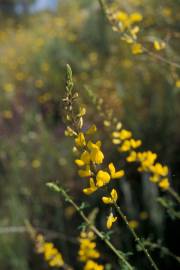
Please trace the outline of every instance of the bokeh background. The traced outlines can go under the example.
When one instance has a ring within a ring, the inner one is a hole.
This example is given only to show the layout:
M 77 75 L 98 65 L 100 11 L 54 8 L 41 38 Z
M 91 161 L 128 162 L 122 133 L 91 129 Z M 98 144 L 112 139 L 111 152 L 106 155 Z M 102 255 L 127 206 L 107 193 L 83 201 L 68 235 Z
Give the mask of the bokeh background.
M 133 55 L 128 45 L 121 40 L 119 34 L 112 31 L 100 8 L 97 0 L 67 0 L 63 1 L 27 0 L 0 0 L 0 270 L 25 270 L 48 269 L 47 265 L 34 251 L 33 244 L 24 227 L 25 220 L 29 220 L 34 227 L 41 232 L 59 248 L 68 262 L 76 269 L 83 269 L 77 260 L 78 246 L 77 238 L 81 230 L 76 228 L 82 223 L 77 214 L 55 194 L 49 191 L 45 185 L 46 182 L 56 180 L 68 188 L 79 203 L 87 199 L 82 194 L 82 181 L 78 178 L 73 159 L 71 139 L 64 137 L 63 110 L 61 100 L 65 90 L 65 78 L 66 64 L 69 63 L 73 69 L 75 85 L 88 112 L 86 118 L 87 123 L 96 123 L 100 130 L 100 134 L 105 141 L 106 135 L 103 129 L 102 119 L 95 110 L 87 91 L 87 87 L 98 97 L 104 100 L 105 108 L 112 111 L 125 127 L 133 131 L 135 137 L 143 140 L 143 150 L 150 149 L 158 153 L 160 161 L 169 166 L 171 174 L 170 180 L 173 187 L 179 189 L 180 169 L 180 80 L 179 69 L 147 55 Z M 129 218 L 138 222 L 137 230 L 145 237 L 151 236 L 156 241 L 161 238 L 164 245 L 178 256 L 179 223 L 167 214 L 163 207 L 157 203 L 155 198 L 160 195 L 157 187 L 148 182 L 145 175 L 139 175 L 135 168 L 121 163 L 128 172 L 125 181 L 120 182 L 119 187 L 122 193 L 122 205 Z M 179 0 L 127 0 L 123 4 L 119 2 L 119 6 L 130 11 L 139 11 L 144 15 L 140 33 L 149 41 L 155 37 L 165 40 L 168 45 L 162 56 L 178 63 L 179 58 L 178 54 L 180 34 L 180 24 L 178 20 L 180 13 Z M 119 224 L 118 236 L 112 241 L 125 251 L 133 251 L 134 243 L 123 225 Z M 98 207 L 97 224 L 101 229 L 105 229 L 104 221 L 107 214 L 96 195 L 88 199 L 91 206 L 89 210 Z M 159 251 L 155 251 L 153 255 L 162 269 L 178 269 L 176 262 L 169 257 L 161 258 Z M 107 139 L 105 146 L 109 160 L 119 160 L 119 155 Z M 131 259 L 138 269 L 149 269 L 142 257 L 135 253 Z M 114 259 L 100 242 L 99 247 L 104 255 L 103 260 L 107 262 Z M 111 4 L 116 1 L 106 1 Z

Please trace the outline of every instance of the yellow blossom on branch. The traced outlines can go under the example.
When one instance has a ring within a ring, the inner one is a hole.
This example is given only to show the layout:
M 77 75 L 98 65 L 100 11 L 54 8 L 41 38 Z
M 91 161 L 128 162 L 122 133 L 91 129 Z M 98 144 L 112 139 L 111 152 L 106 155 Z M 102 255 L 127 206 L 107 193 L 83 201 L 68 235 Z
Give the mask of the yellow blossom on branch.
M 86 145 L 86 141 L 83 133 L 81 132 L 80 132 L 77 137 L 76 139 L 75 137 L 75 142 L 77 146 L 82 147 Z
M 111 212 L 107 219 L 107 221 L 106 225 L 109 230 L 112 226 L 115 221 L 116 223 L 117 217 L 114 217 L 112 212 Z
M 108 172 L 101 170 L 99 170 L 96 176 L 96 185 L 97 187 L 101 187 L 107 184 L 107 182 L 108 184 L 110 180 L 110 176 Z
M 169 187 L 170 186 L 168 178 L 166 178 L 162 179 L 159 183 L 159 187 L 164 190 L 167 190 Z
M 104 196 L 102 197 L 102 201 L 106 204 L 112 204 L 116 202 L 118 198 L 117 191 L 114 189 L 113 188 L 110 195 L 112 196 L 108 197 Z
M 89 147 L 90 153 L 90 157 L 91 161 L 95 163 L 96 164 L 101 164 L 103 162 L 104 156 L 103 152 L 100 150 L 101 144 L 101 142 L 99 141 L 95 143 L 92 143 L 90 140 L 87 145 L 88 149 Z
M 90 178 L 90 187 L 88 188 L 83 189 L 83 191 L 86 195 L 90 195 L 91 194 L 97 190 L 97 187 L 96 186 L 93 178 Z
M 155 50 L 159 51 L 165 48 L 166 46 L 165 42 L 155 40 L 153 44 L 155 49 Z
M 79 176 L 83 178 L 83 177 L 87 177 L 91 176 L 92 172 L 91 173 L 90 167 L 88 164 L 84 170 L 79 170 L 78 172 Z
M 88 165 L 90 162 L 90 156 L 89 152 L 85 150 L 82 154 L 81 153 L 80 159 L 76 159 L 75 161 L 76 165 L 78 165 L 80 167 L 86 165 Z
M 115 179 L 120 178 L 124 176 L 124 171 L 122 170 L 116 171 L 113 163 L 110 163 L 108 166 L 111 176 L 112 179 Z
M 90 135 L 94 134 L 97 130 L 96 124 L 95 126 L 94 124 L 86 131 L 86 135 Z
M 142 44 L 138 43 L 134 43 L 131 48 L 132 53 L 136 55 L 136 54 L 140 54 L 143 53 L 143 49 Z

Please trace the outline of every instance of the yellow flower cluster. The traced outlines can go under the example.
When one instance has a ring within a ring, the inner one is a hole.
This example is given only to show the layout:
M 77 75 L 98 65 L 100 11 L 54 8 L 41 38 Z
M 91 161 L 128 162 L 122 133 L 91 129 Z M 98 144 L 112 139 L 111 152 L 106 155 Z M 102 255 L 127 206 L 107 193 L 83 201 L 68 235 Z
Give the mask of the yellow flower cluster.
M 84 269 L 85 270 L 103 270 L 104 268 L 104 266 L 96 263 L 97 262 L 91 261 L 93 260 L 88 260 L 88 261 L 85 266 Z
M 102 145 L 101 141 L 93 142 L 90 140 L 89 136 L 95 133 L 97 129 L 95 125 L 91 126 L 86 132 L 79 132 L 75 137 L 75 144 L 79 154 L 79 158 L 75 160 L 75 164 L 79 167 L 78 173 L 80 177 L 89 179 L 89 187 L 83 189 L 83 192 L 87 195 L 89 195 L 108 184 L 112 179 L 118 179 L 124 176 L 124 170 L 117 170 L 112 162 L 108 164 L 108 166 L 106 170 L 100 168 L 100 165 L 102 165 L 104 160 L 104 153 L 102 152 L 101 145 Z M 117 201 L 118 197 L 116 189 L 112 189 L 110 197 L 105 197 L 107 196 L 102 197 L 102 201 L 106 204 L 112 204 Z M 112 225 L 117 219 L 115 216 L 115 218 L 110 214 L 107 221 L 107 228 L 110 229 Z M 131 140 L 131 143 L 134 147 L 135 141 Z M 126 134 L 122 134 L 122 136 L 126 136 Z
M 36 248 L 36 252 L 40 254 L 43 254 L 44 256 L 45 261 L 47 261 L 48 265 L 52 267 L 56 267 L 59 268 L 63 266 L 64 265 L 64 261 L 60 252 L 54 247 L 53 243 L 49 242 L 46 242 L 43 235 L 39 234 L 35 237 Z
M 121 152 L 127 152 L 128 154 L 127 159 L 126 157 L 127 162 L 137 162 L 140 164 L 138 168 L 139 172 L 146 172 L 150 174 L 150 178 L 149 179 L 153 182 L 158 184 L 160 188 L 165 190 L 169 188 L 168 171 L 168 167 L 166 166 L 162 166 L 159 162 L 155 162 L 157 158 L 157 154 L 153 153 L 150 151 L 141 152 L 137 152 L 135 149 L 139 147 L 141 145 L 141 141 L 139 140 L 134 140 L 132 137 L 132 133 L 129 131 L 125 129 L 121 129 L 120 131 L 114 131 L 112 134 L 113 139 L 112 140 L 113 144 L 115 144 L 119 145 L 118 147 L 118 151 Z
M 130 14 L 126 13 L 128 12 L 122 11 L 117 11 L 113 13 L 112 12 L 111 19 L 112 19 L 118 22 L 119 24 L 119 28 L 120 26 L 121 31 L 126 31 L 124 30 L 128 29 L 135 25 L 133 24 L 139 23 L 143 19 L 142 15 L 138 12 L 134 12 Z
M 88 195 L 89 195 L 96 191 L 97 189 L 102 187 L 109 183 L 111 179 L 116 179 L 120 178 L 124 176 L 124 170 L 118 170 L 117 172 L 113 163 L 108 164 L 108 171 L 106 170 L 100 170 L 102 169 L 97 170 L 97 166 L 101 165 L 102 164 L 104 159 L 104 155 L 101 148 L 101 141 L 98 141 L 95 143 L 90 140 L 87 140 L 87 137 L 95 132 L 96 132 L 97 129 L 94 124 L 93 126 L 88 129 L 85 133 L 80 132 L 76 137 L 75 140 L 75 144 L 77 148 L 78 148 L 80 153 L 80 157 L 74 161 L 78 167 L 82 167 L 78 171 L 79 176 L 83 178 L 89 178 L 89 187 L 84 189 L 83 192 Z
M 105 266 L 97 264 L 94 260 L 98 259 L 100 257 L 100 253 L 98 252 L 96 248 L 95 237 L 94 233 L 91 231 L 87 231 L 89 232 L 81 232 L 80 239 L 80 247 L 78 255 L 79 255 L 79 259 L 80 261 L 85 263 L 84 270 L 103 270 Z
M 139 54 L 143 52 L 143 46 L 139 43 L 137 41 L 137 34 L 139 33 L 140 29 L 137 23 L 141 22 L 143 18 L 142 14 L 138 12 L 133 12 L 129 14 L 126 12 L 125 11 L 107 10 L 107 15 L 109 20 L 113 26 L 113 30 L 121 33 L 122 34 L 121 39 L 132 45 L 131 49 L 133 54 Z

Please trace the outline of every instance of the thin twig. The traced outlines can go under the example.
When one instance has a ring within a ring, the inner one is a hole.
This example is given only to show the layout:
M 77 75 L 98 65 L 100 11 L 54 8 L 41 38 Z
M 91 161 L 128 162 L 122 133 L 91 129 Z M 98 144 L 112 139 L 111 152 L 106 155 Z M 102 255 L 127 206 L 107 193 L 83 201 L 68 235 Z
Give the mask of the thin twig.
M 176 191 L 171 187 L 169 187 L 167 191 L 170 193 L 168 194 L 171 194 L 176 200 L 180 205 L 180 197 Z
M 146 256 L 151 264 L 151 265 L 155 270 L 159 270 L 159 269 L 154 261 L 148 251 L 145 247 L 138 235 L 136 234 L 135 230 L 131 227 L 130 226 L 128 221 L 126 217 L 123 213 L 121 209 L 117 204 L 118 203 L 114 202 L 114 205 L 118 213 L 125 223 L 133 236 L 135 240 L 141 247 Z

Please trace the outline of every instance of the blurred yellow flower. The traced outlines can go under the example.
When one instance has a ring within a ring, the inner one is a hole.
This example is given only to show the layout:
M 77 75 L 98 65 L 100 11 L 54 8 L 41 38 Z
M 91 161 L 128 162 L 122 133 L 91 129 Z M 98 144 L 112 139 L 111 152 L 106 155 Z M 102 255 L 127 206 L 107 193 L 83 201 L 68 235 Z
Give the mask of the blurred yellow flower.
M 133 229 L 134 229 L 138 228 L 139 224 L 139 222 L 135 220 L 130 220 L 129 222 L 129 226 Z
M 165 48 L 166 46 L 165 42 L 160 41 L 156 40 L 155 40 L 153 44 L 155 49 L 159 51 Z
M 97 262 L 91 261 L 93 260 L 88 260 L 85 265 L 84 268 L 84 270 L 104 270 L 104 266 L 96 263 Z
M 117 217 L 114 217 L 112 211 L 108 217 L 106 225 L 109 230 L 112 226 L 115 221 L 116 223 Z
M 137 54 L 141 54 L 143 52 L 143 48 L 141 44 L 139 43 L 134 43 L 131 48 L 132 53 L 136 55 Z
M 34 159 L 31 164 L 33 165 L 31 166 L 35 169 L 38 169 L 41 165 L 41 164 L 40 160 L 36 159 Z
M 83 133 L 81 132 L 80 132 L 77 137 L 76 139 L 75 137 L 75 142 L 77 146 L 82 147 L 86 145 L 86 141 Z
M 8 119 L 12 119 L 13 118 L 13 114 L 12 111 L 8 110 L 4 110 L 2 113 L 3 118 Z
M 169 187 L 170 186 L 168 178 L 166 178 L 162 179 L 159 183 L 159 187 L 164 190 L 167 190 Z
M 14 90 L 14 85 L 11 83 L 7 83 L 5 84 L 4 84 L 3 88 L 5 92 L 10 93 L 12 93 Z

